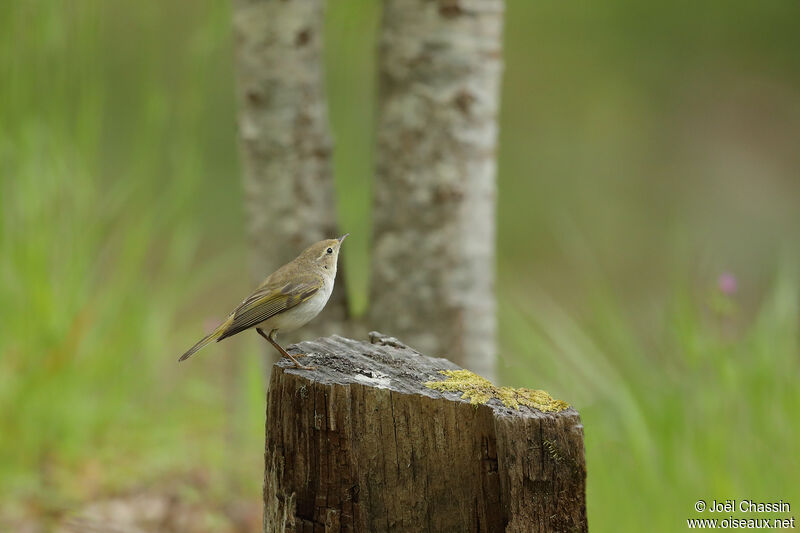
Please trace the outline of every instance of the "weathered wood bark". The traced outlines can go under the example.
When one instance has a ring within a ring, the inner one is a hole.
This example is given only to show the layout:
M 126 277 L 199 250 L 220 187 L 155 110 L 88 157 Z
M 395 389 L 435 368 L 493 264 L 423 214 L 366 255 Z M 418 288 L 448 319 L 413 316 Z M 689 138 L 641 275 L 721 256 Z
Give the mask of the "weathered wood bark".
M 385 0 L 380 34 L 379 93 L 374 220 L 374 240 L 370 318 L 372 327 L 393 331 L 421 351 L 446 357 L 490 379 L 495 375 L 495 333 L 494 272 L 496 141 L 500 77 L 503 0 Z
M 524 406 L 512 410 L 494 398 L 484 405 L 472 405 L 457 392 L 438 392 L 425 386 L 426 381 L 443 379 L 440 370 L 459 368 L 448 360 L 423 356 L 394 339 L 373 332 L 368 343 L 335 336 L 293 346 L 290 351 L 309 354 L 304 361 L 317 367 L 314 371 L 297 370 L 286 360 L 274 365 L 268 394 L 264 489 L 264 532 L 373 532 L 396 531 L 433 532 L 487 532 L 586 531 L 585 468 L 582 426 L 577 412 L 570 408 L 557 413 L 545 413 Z
M 279 267 L 297 256 L 305 247 L 319 240 L 338 236 L 331 169 L 331 149 L 325 100 L 322 57 L 323 0 L 234 0 L 234 24 L 236 47 L 238 92 L 240 105 L 239 132 L 243 158 L 246 210 L 252 244 L 253 269 L 256 284 Z M 311 331 L 321 334 L 342 330 L 338 323 L 346 316 L 344 277 L 340 272 L 337 287 L 323 313 L 303 330 L 305 336 Z

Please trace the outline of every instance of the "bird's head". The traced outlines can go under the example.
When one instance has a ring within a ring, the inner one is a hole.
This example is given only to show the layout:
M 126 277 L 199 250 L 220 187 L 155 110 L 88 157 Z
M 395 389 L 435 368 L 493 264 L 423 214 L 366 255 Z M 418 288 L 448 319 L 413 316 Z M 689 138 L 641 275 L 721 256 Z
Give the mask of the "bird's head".
M 337 261 L 342 242 L 350 234 L 346 234 L 337 239 L 327 239 L 316 243 L 307 248 L 301 255 L 303 259 L 335 275 L 337 270 Z

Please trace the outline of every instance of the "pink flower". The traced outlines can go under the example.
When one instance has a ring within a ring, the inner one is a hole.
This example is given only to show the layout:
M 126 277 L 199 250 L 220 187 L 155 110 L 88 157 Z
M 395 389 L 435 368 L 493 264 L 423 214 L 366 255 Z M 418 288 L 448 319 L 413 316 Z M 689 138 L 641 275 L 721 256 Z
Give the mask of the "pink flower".
M 719 290 L 724 294 L 729 296 L 734 294 L 737 292 L 738 286 L 737 279 L 735 275 L 729 272 L 723 272 L 719 277 L 717 281 L 717 285 Z

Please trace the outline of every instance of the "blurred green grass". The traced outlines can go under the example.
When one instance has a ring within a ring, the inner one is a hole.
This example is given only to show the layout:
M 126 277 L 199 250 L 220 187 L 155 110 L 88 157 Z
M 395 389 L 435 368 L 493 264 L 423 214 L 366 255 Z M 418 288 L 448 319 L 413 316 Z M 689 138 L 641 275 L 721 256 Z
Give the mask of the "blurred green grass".
M 800 234 L 800 152 L 800 68 L 796 2 L 642 5 L 620 0 L 600 5 L 509 1 L 499 169 L 498 270 L 501 379 L 509 384 L 547 389 L 580 409 L 586 431 L 589 519 L 594 530 L 677 530 L 698 498 L 745 498 L 800 502 L 798 448 L 800 443 L 798 238 Z M 229 5 L 215 2 L 136 4 L 84 1 L 69 3 L 46 1 L 0 4 L 0 445 L 0 513 L 51 512 L 198 468 L 209 472 L 217 491 L 201 497 L 259 499 L 263 433 L 263 371 L 252 338 L 232 339 L 198 365 L 178 368 L 173 359 L 202 332 L 202 323 L 227 311 L 249 287 L 237 156 Z M 343 258 L 356 311 L 365 310 L 378 3 L 367 0 L 332 0 L 328 9 L 326 54 L 340 222 L 354 237 Z M 738 274 L 740 291 L 721 296 L 713 285 L 723 269 Z

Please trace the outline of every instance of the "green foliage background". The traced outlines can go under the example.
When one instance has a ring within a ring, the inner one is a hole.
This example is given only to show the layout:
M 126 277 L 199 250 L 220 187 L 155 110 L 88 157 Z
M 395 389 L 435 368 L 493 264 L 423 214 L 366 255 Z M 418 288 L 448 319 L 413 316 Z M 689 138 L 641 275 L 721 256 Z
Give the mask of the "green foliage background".
M 500 330 L 500 373 L 504 384 L 546 389 L 580 409 L 586 433 L 589 519 L 593 531 L 682 529 L 696 499 L 782 499 L 800 507 L 800 379 L 798 246 L 800 231 L 800 5 L 795 2 L 539 2 L 508 0 L 499 171 L 498 287 Z M 259 499 L 263 434 L 263 373 L 255 338 L 235 338 L 185 368 L 174 359 L 249 289 L 236 136 L 229 2 L 36 1 L 0 3 L 0 502 L 0 517 L 52 517 L 81 503 L 201 470 L 210 478 L 208 493 L 186 492 L 187 499 Z M 326 55 L 340 221 L 352 235 L 343 257 L 356 313 L 366 309 L 375 85 L 375 45 L 380 3 L 373 0 L 329 0 Z M 715 280 L 724 270 L 736 274 L 739 288 L 732 296 L 720 293 Z

